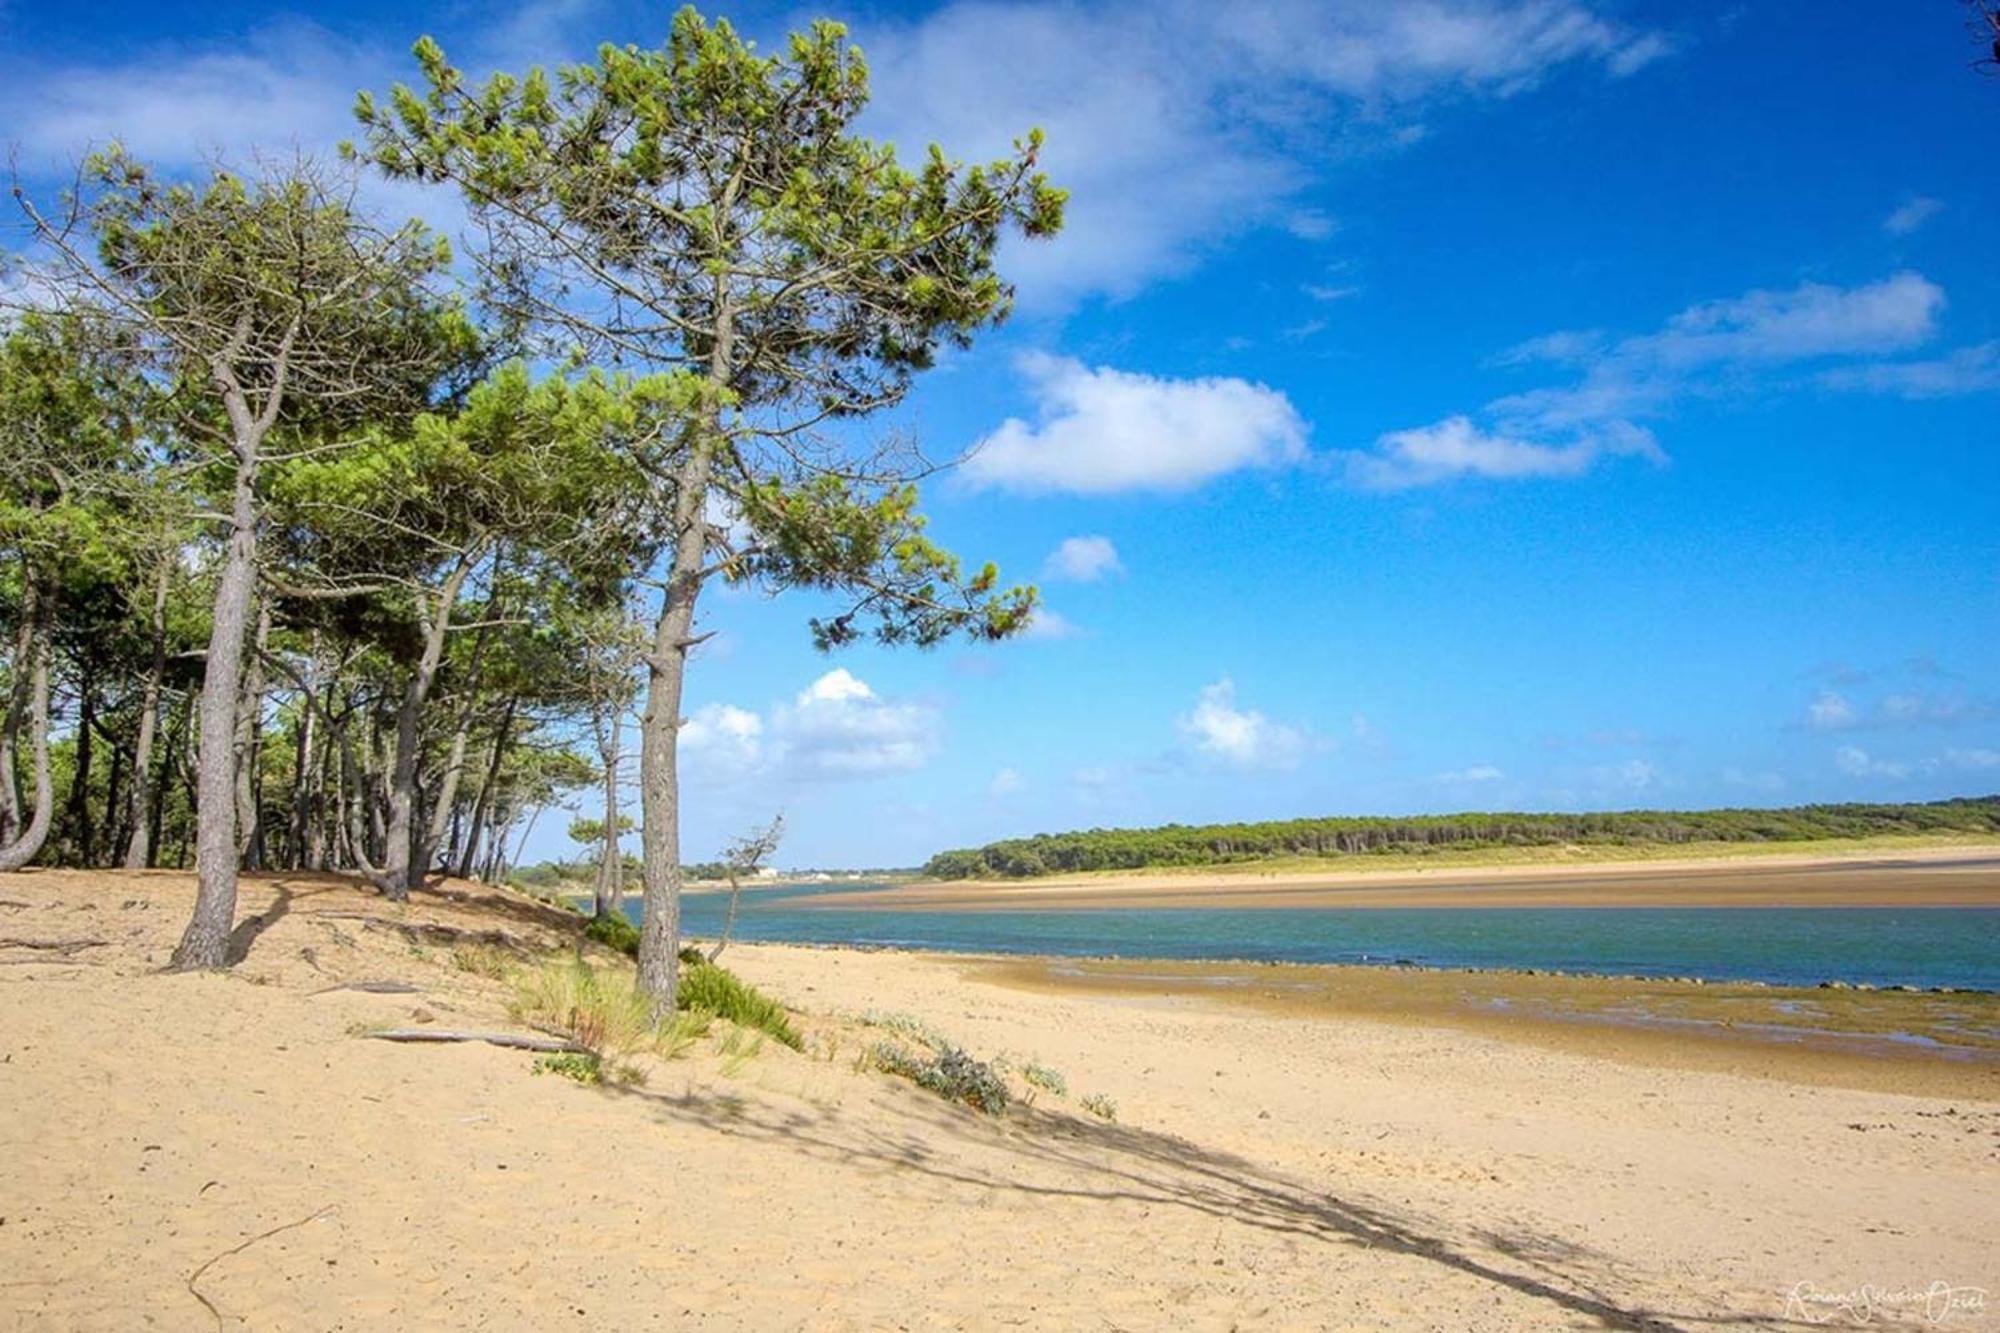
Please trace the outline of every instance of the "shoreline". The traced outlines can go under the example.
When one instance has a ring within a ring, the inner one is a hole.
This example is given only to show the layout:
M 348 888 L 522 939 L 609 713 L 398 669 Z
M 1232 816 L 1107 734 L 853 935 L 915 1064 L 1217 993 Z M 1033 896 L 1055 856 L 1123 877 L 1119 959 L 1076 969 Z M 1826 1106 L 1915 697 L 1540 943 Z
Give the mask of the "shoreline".
M 1727 1073 L 1794 1084 L 2000 1102 L 2000 992 L 1972 988 L 1888 986 L 1834 982 L 1812 986 L 1692 977 L 1417 965 L 948 952 L 891 946 L 741 941 L 731 947 L 751 958 L 831 956 L 833 967 L 844 957 L 946 969 L 965 981 L 1043 995 L 1197 1003 L 1224 1012 L 1248 1010 L 1285 1018 L 1446 1029 L 1630 1065 Z
M 1691 987 L 1734 987 L 1812 994 L 1825 991 L 1865 994 L 2000 997 L 2000 988 L 1902 983 L 1881 984 L 1829 978 L 1806 984 L 1751 977 L 1728 977 L 1690 972 L 1600 972 L 1571 968 L 1426 963 L 1404 958 L 1377 960 L 1309 960 L 1262 958 L 1248 955 L 1201 957 L 1110 953 L 1005 952 L 988 949 L 928 948 L 909 944 L 856 941 L 758 940 L 736 937 L 730 947 L 750 949 L 791 949 L 892 955 L 966 962 L 1073 964 L 1151 965 L 1162 968 L 1201 967 L 1364 971 L 1389 973 L 1618 982 Z M 696 931 L 683 936 L 689 942 L 707 942 L 711 937 Z
M 950 911 L 1093 910 L 1146 907 L 1185 909 L 1456 907 L 2000 907 L 2000 843 L 1938 844 L 1932 841 L 1902 847 L 1872 846 L 1799 852 L 1595 861 L 1586 863 L 1423 866 L 1360 870 L 1121 872 L 1014 880 L 935 881 L 834 895 L 802 895 L 776 900 L 781 907 Z

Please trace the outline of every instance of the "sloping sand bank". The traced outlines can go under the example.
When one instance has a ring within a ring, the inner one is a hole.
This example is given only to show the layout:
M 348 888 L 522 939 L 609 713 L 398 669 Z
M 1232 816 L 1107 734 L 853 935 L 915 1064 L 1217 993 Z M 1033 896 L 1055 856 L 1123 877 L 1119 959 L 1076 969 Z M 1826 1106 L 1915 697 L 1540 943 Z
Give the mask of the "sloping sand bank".
M 531 1055 L 484 1046 L 404 1047 L 357 1035 L 379 1024 L 508 1025 L 486 958 L 566 941 L 574 926 L 534 903 L 485 890 L 396 908 L 339 881 L 293 876 L 245 883 L 242 963 L 227 976 L 157 975 L 192 897 L 186 877 L 38 873 L 0 879 L 0 1327 L 28 1329 L 1170 1328 L 1535 1329 L 1809 1325 L 1829 1295 L 1856 1289 L 1958 1292 L 1944 1327 L 1989 1327 L 1963 1289 L 2000 1287 L 1991 1240 L 2000 1163 L 2000 1108 L 1990 1101 L 1832 1087 L 1556 1048 L 1487 1031 L 1306 1008 L 1264 1009 L 1203 994 L 1026 982 L 982 961 L 786 948 L 733 948 L 725 961 L 804 1012 L 807 1054 L 772 1046 L 743 1062 L 710 1047 L 656 1066 L 642 1089 L 598 1089 L 531 1074 Z M 872 1032 L 853 1017 L 869 1007 L 917 1014 L 978 1055 L 1038 1059 L 1066 1074 L 1069 1093 L 989 1119 L 855 1065 Z M 1922 1307 L 1877 1304 L 1876 1321 L 1927 1327 Z M 1115 1123 L 1080 1111 L 1085 1093 L 1116 1100 Z M 411 993 L 329 989 L 366 981 L 407 983 Z

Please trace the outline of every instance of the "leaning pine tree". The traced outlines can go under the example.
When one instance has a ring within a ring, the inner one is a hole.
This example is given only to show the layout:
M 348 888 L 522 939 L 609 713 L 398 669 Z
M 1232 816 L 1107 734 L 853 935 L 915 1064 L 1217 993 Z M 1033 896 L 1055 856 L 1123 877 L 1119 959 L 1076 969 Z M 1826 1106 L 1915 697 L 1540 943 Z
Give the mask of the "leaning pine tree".
M 180 410 L 172 435 L 215 490 L 217 546 L 210 635 L 203 667 L 197 765 L 197 905 L 171 960 L 176 969 L 226 966 L 239 863 L 237 800 L 238 734 L 247 638 L 258 598 L 260 537 L 266 521 L 266 474 L 287 457 L 339 448 L 345 435 L 408 416 L 424 406 L 436 378 L 468 339 L 462 323 L 429 285 L 450 261 L 447 249 L 417 223 L 382 232 L 356 214 L 347 183 L 305 163 L 255 179 L 220 171 L 198 184 L 167 183 L 115 148 L 87 163 L 61 213 L 46 214 L 17 189 L 17 197 L 47 258 L 43 279 L 64 302 L 112 326 Z
M 842 611 L 811 623 L 823 649 L 862 637 L 927 645 L 959 633 L 996 640 L 1021 629 L 1033 611 L 1033 588 L 1001 589 L 993 566 L 970 573 L 926 537 L 913 483 L 934 468 L 911 449 L 860 442 L 853 419 L 897 404 L 943 343 L 961 345 L 1008 313 L 1012 292 L 995 271 L 995 251 L 1008 232 L 1047 237 L 1059 227 L 1064 196 L 1035 169 L 1039 132 L 992 165 L 961 167 L 934 147 L 915 169 L 851 129 L 868 100 L 867 68 L 838 25 L 823 22 L 793 37 L 784 57 L 762 57 L 731 28 L 682 9 L 663 48 L 602 47 L 595 62 L 470 85 L 429 38 L 414 48 L 425 87 L 358 101 L 366 157 L 392 176 L 456 184 L 474 216 L 489 299 L 572 353 L 684 376 L 689 390 L 688 430 L 640 461 L 652 481 L 669 540 L 648 660 L 640 745 L 644 911 L 639 981 L 661 1006 L 672 1004 L 677 978 L 680 890 L 677 731 L 698 596 L 709 578 L 753 579 L 772 589 L 815 588 L 847 599 Z

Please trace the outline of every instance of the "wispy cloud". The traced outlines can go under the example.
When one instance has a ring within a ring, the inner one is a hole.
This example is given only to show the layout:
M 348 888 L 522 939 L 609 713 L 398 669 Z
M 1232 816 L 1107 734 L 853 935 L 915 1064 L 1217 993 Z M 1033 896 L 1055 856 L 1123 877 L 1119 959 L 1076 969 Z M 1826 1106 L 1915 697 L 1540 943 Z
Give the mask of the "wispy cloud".
M 1573 477 L 1588 471 L 1605 456 L 1634 455 L 1662 464 L 1666 458 L 1649 432 L 1626 423 L 1558 445 L 1538 443 L 1502 432 L 1484 432 L 1468 418 L 1458 415 L 1431 426 L 1384 434 L 1371 452 L 1351 452 L 1341 456 L 1350 482 L 1368 489 L 1400 490 L 1466 477 L 1506 480 Z
M 1501 479 L 1578 476 L 1610 457 L 1637 457 L 1661 464 L 1667 456 L 1646 423 L 1686 398 L 1769 388 L 1771 375 L 1800 367 L 1906 351 L 1932 339 L 1946 299 L 1941 288 L 1915 272 L 1906 272 L 1850 288 L 1810 282 L 1784 290 L 1760 290 L 1687 307 L 1654 332 L 1614 339 L 1599 331 L 1556 331 L 1501 352 L 1495 364 L 1512 367 L 1555 366 L 1576 372 L 1572 381 L 1506 396 L 1487 403 L 1480 413 L 1488 425 L 1461 413 L 1430 425 L 1383 434 L 1370 449 L 1342 455 L 1351 482 L 1388 490 L 1470 477 Z M 1823 373 L 1878 374 L 1886 388 L 1897 372 L 1849 364 Z M 1942 372 L 1906 370 L 1904 379 L 1942 378 Z M 1984 362 L 1955 371 L 1962 378 L 1987 369 Z
M 1048 131 L 1043 162 L 1053 179 L 1074 191 L 1065 233 L 1054 244 L 1022 244 L 1006 265 L 1031 303 L 1063 303 L 1092 293 L 1129 294 L 1159 276 L 1186 270 L 1218 243 L 1252 229 L 1277 227 L 1309 241 L 1332 234 L 1333 220 L 1301 198 L 1355 147 L 1400 146 L 1420 120 L 1447 103 L 1522 95 L 1558 68 L 1593 66 L 1624 78 L 1672 50 L 1666 36 L 1618 23 L 1581 0 L 1434 0 L 1386 5 L 1370 0 L 1281 0 L 1250 6 L 1219 7 L 1190 0 L 1079 5 L 1053 0 L 961 0 L 907 24 L 863 24 L 858 31 L 876 78 L 875 127 L 907 150 L 934 140 L 965 156 L 991 156 L 1032 125 Z
M 1891 235 L 1906 236 L 1918 230 L 1941 211 L 1944 206 L 1941 200 L 1923 196 L 1912 196 L 1891 212 L 1882 223 L 1883 229 Z
M 1965 347 L 1940 358 L 1878 363 L 1830 370 L 1821 377 L 1824 384 L 1833 389 L 1891 395 L 1911 399 L 1939 398 L 2000 390 L 2000 341 Z

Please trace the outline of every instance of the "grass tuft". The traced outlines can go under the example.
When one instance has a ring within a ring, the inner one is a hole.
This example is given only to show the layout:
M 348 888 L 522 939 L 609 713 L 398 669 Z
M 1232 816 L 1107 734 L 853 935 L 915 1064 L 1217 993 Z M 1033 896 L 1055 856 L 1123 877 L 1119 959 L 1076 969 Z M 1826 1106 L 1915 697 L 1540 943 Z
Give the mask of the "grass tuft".
M 1067 1097 L 1069 1091 L 1066 1078 L 1060 1071 L 1030 1060 L 1021 1067 L 1021 1076 L 1031 1087 L 1048 1092 L 1057 1097 Z
M 566 962 L 549 964 L 520 976 L 509 1011 L 517 1019 L 563 1034 L 597 1055 L 623 1056 L 654 1046 L 656 1039 L 651 1000 L 638 990 L 633 977 L 620 971 L 601 971 L 579 958 Z
M 1100 1092 L 1084 1096 L 1079 1103 L 1084 1110 L 1108 1122 L 1115 1122 L 1117 1118 L 1117 1107 L 1115 1101 Z

